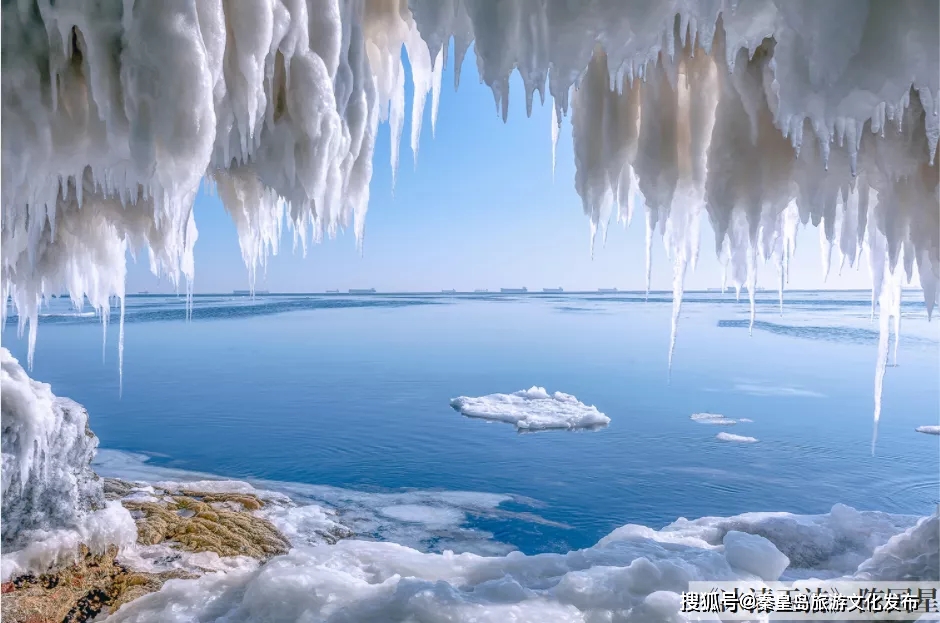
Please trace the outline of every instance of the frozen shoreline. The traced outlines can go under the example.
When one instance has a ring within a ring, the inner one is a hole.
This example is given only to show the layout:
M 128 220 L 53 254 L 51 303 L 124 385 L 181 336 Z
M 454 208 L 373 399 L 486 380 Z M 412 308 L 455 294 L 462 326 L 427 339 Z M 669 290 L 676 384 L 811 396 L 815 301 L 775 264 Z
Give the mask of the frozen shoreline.
M 207 574 L 197 579 L 169 581 L 161 590 L 122 607 L 108 621 L 185 621 L 226 616 L 237 621 L 263 617 L 337 616 L 359 621 L 407 620 L 407 616 L 437 616 L 444 620 L 504 621 L 511 616 L 523 621 L 574 620 L 613 614 L 657 620 L 677 611 L 680 593 L 690 580 L 761 579 L 766 581 L 846 577 L 874 580 L 898 574 L 940 577 L 940 555 L 916 558 L 913 554 L 937 551 L 938 519 L 858 510 L 838 504 L 827 514 L 751 513 L 728 517 L 681 518 L 659 531 L 642 525 L 622 525 L 591 547 L 565 553 L 525 555 L 504 544 L 485 545 L 480 532 L 474 535 L 477 552 L 455 553 L 447 547 L 427 552 L 428 535 L 448 532 L 455 542 L 470 535 L 460 522 L 473 513 L 495 512 L 510 496 L 462 492 L 431 492 L 369 493 L 296 483 L 224 481 L 210 475 L 149 465 L 143 455 L 104 450 L 94 466 L 101 474 L 148 480 L 171 488 L 184 480 L 201 489 L 251 491 L 258 496 L 290 495 L 295 517 L 284 514 L 277 525 L 293 542 L 291 551 L 260 566 L 230 566 L 228 572 Z M 304 533 L 319 525 L 316 504 L 328 504 L 335 512 L 332 521 L 378 525 L 379 540 L 363 540 L 358 535 L 332 544 L 304 539 Z M 395 542 L 398 537 L 410 538 L 418 547 Z M 283 600 L 264 598 L 276 590 Z

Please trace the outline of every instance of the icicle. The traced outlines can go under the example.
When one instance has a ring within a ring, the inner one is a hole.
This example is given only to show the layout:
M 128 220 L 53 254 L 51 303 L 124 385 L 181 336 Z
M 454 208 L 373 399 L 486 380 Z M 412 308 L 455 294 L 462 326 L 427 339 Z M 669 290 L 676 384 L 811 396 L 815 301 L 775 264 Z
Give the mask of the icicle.
M 432 109 L 431 113 L 432 135 L 432 139 L 436 134 L 436 126 L 439 108 L 443 67 L 445 63 L 444 54 L 445 47 L 441 47 L 434 61 L 432 77 Z
M 119 378 L 119 397 L 122 397 L 123 389 L 123 374 L 124 352 L 124 334 L 125 312 L 125 296 L 120 296 L 120 312 L 119 325 L 118 348 Z
M 560 132 L 560 125 L 561 121 L 558 112 L 558 108 L 553 97 L 552 102 L 551 136 L 552 146 L 552 177 L 553 183 L 555 178 L 557 144 Z
M 670 339 L 668 357 L 668 372 L 671 379 L 672 362 L 675 349 L 678 328 L 684 290 L 684 280 L 686 268 L 686 263 L 684 258 L 677 258 L 674 267 L 673 292 L 672 313 Z
M 651 263 L 653 232 L 652 213 L 647 215 L 646 224 L 645 253 L 645 300 L 648 301 L 651 282 Z

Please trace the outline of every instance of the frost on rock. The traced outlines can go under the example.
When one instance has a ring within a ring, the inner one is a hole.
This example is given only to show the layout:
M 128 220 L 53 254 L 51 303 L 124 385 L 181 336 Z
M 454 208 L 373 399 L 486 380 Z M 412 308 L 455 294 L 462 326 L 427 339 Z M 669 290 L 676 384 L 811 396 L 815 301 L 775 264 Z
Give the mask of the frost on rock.
M 451 400 L 451 406 L 465 416 L 514 424 L 519 431 L 528 431 L 555 429 L 591 429 L 605 426 L 610 423 L 610 418 L 598 411 L 596 407 L 583 404 L 574 396 L 560 392 L 550 394 L 543 388 L 534 386 L 527 390 L 522 390 L 509 394 L 495 394 L 479 397 L 470 397 L 462 396 Z
M 70 400 L 53 396 L 49 385 L 31 380 L 6 348 L 1 348 L 0 395 L 2 400 L 2 580 L 7 581 L 13 574 L 41 572 L 77 557 L 79 545 L 85 544 L 93 553 L 102 553 L 108 545 L 132 543 L 136 538 L 134 522 L 120 504 L 105 504 L 101 481 L 89 466 L 99 442 L 87 427 L 88 416 L 83 407 Z
M 659 230 L 673 265 L 672 359 L 680 317 L 685 273 L 696 265 L 701 214 L 707 214 L 734 287 L 747 287 L 753 321 L 759 261 L 772 261 L 778 269 L 781 301 L 796 230 L 802 223 L 817 226 L 840 265 L 853 265 L 867 246 L 874 271 L 874 303 L 917 269 L 929 313 L 937 301 L 940 278 L 940 217 L 936 157 L 940 126 L 940 14 L 936 0 L 834 0 L 816 3 L 785 0 L 630 0 L 482 2 L 454 0 L 274 0 L 270 2 L 26 0 L 2 7 L 2 297 L 12 300 L 32 353 L 42 298 L 65 290 L 79 307 L 87 300 L 108 321 L 111 295 L 123 300 L 126 252 L 146 251 L 151 269 L 191 292 L 196 238 L 193 202 L 202 180 L 212 180 L 235 223 L 251 287 L 268 254 L 275 253 L 284 222 L 302 247 L 353 223 L 358 243 L 362 241 L 378 124 L 388 120 L 395 169 L 406 109 L 404 52 L 412 69 L 411 147 L 416 156 L 428 93 L 433 131 L 446 56 L 453 40 L 456 83 L 465 53 L 473 42 L 481 80 L 492 89 L 498 113 L 507 117 L 511 73 L 521 74 L 527 108 L 548 95 L 553 106 L 553 145 L 563 116 L 570 114 L 576 162 L 575 184 L 595 239 L 616 209 L 618 220 L 629 221 L 637 203 L 646 206 L 647 246 Z
M 692 580 L 791 580 L 811 578 L 936 580 L 938 576 L 937 516 L 926 518 L 860 511 L 839 505 L 823 515 L 795 515 L 788 513 L 748 513 L 737 516 L 679 520 L 659 530 L 639 525 L 624 525 L 585 550 L 527 556 L 517 552 L 502 556 L 482 556 L 470 553 L 425 553 L 394 543 L 343 540 L 332 546 L 299 547 L 257 569 L 206 575 L 199 579 L 169 582 L 160 590 L 123 607 L 108 620 L 134 623 L 188 621 L 326 620 L 386 623 L 403 621 L 498 623 L 509 621 L 626 621 L 639 623 L 686 620 L 680 616 L 681 594 Z

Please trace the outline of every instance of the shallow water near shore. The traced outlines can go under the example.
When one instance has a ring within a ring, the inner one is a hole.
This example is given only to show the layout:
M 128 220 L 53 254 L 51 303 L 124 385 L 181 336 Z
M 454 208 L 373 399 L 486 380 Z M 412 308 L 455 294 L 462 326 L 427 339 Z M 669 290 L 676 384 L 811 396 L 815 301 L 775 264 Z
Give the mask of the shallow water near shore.
M 114 316 L 102 362 L 100 324 L 56 301 L 41 320 L 33 377 L 52 384 L 54 392 L 84 404 L 103 448 L 146 454 L 146 466 L 284 483 L 316 500 L 387 514 L 388 526 L 375 537 L 408 540 L 407 525 L 458 524 L 476 532 L 468 549 L 496 552 L 506 545 L 530 553 L 585 548 L 624 523 L 661 527 L 681 516 L 733 515 L 749 511 L 827 512 L 836 501 L 861 509 L 928 515 L 940 500 L 940 439 L 913 429 L 938 423 L 938 323 L 929 323 L 918 292 L 906 296 L 897 365 L 886 372 L 882 419 L 873 456 L 871 446 L 877 323 L 870 323 L 870 293 L 788 293 L 782 317 L 773 293 L 760 296 L 753 334 L 749 336 L 747 304 L 717 293 L 689 293 L 685 299 L 671 377 L 666 366 L 671 303 L 668 296 L 621 293 L 613 295 L 448 296 L 432 295 L 196 297 L 192 322 L 186 322 L 181 298 L 133 297 L 128 301 L 123 388 L 119 395 Z M 464 417 L 449 407 L 451 398 L 513 392 L 536 385 L 571 394 L 610 417 L 610 425 L 599 430 L 518 434 L 513 426 Z M 481 506 L 441 504 L 439 491 L 497 494 Z M 344 492 L 419 496 L 377 505 Z M 25 344 L 8 324 L 3 343 L 25 363 Z M 708 425 L 689 418 L 704 411 L 738 421 L 733 425 Z M 715 438 L 721 431 L 759 440 L 743 444 Z M 419 544 L 430 549 L 453 546 L 457 539 L 434 539 Z M 303 486 L 327 486 L 314 494 Z M 480 534 L 494 545 L 483 548 Z

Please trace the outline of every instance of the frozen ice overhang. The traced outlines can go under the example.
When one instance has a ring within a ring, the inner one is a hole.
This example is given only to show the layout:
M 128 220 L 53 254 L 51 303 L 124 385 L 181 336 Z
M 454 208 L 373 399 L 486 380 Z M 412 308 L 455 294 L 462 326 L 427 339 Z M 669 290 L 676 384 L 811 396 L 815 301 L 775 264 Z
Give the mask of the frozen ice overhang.
M 380 121 L 388 121 L 393 137 L 392 166 L 396 166 L 405 108 L 402 46 L 408 55 L 414 83 L 411 146 L 416 155 L 426 96 L 436 114 L 443 64 L 453 38 L 457 79 L 464 54 L 473 41 L 481 78 L 492 88 L 498 110 L 507 115 L 510 73 L 521 72 L 527 104 L 549 92 L 556 110 L 555 123 L 570 113 L 577 162 L 576 185 L 594 234 L 602 233 L 613 212 L 629 221 L 635 201 L 645 204 L 647 231 L 661 230 L 675 270 L 674 334 L 679 315 L 684 273 L 695 265 L 700 215 L 707 212 L 735 285 L 753 291 L 758 260 L 777 262 L 782 290 L 798 224 L 820 225 L 842 262 L 854 264 L 865 247 L 874 272 L 873 304 L 881 307 L 885 362 L 890 315 L 897 316 L 902 282 L 917 268 L 929 311 L 935 305 L 940 267 L 937 148 L 940 98 L 940 2 L 934 0 L 413 0 L 25 0 L 2 3 L 2 295 L 11 299 L 32 346 L 42 297 L 67 290 L 78 305 L 86 298 L 107 320 L 111 295 L 123 300 L 126 251 L 147 250 L 153 272 L 191 285 L 196 228 L 191 207 L 201 180 L 211 179 L 236 225 L 244 259 L 252 277 L 277 246 L 285 220 L 300 242 L 332 234 L 352 221 L 360 242 L 368 199 L 375 137 Z

